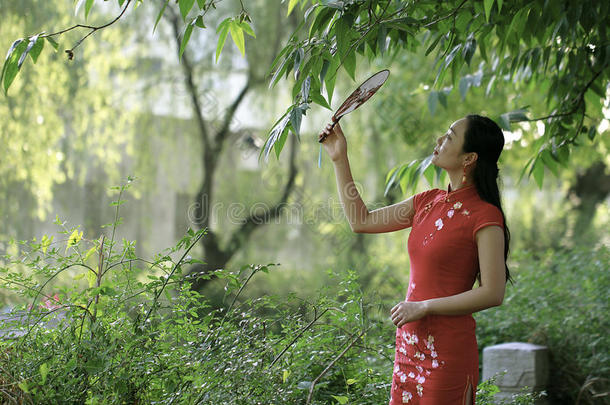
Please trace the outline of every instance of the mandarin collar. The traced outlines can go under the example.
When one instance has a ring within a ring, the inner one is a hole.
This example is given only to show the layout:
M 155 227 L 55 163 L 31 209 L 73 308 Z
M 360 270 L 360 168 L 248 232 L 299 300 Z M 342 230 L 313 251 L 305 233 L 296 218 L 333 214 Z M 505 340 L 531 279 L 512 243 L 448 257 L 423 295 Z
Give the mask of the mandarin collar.
M 445 191 L 445 199 L 450 199 L 452 200 L 457 198 L 461 198 L 473 195 L 477 193 L 476 186 L 473 184 L 453 190 L 451 190 L 450 183 Z

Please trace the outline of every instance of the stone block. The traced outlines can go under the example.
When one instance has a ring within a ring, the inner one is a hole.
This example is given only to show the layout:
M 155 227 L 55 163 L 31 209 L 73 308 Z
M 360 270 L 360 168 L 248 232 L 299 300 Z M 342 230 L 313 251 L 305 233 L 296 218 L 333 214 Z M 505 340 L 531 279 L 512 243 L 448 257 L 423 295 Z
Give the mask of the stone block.
M 548 351 L 547 347 L 533 344 L 518 342 L 512 342 L 486 347 L 483 351 L 483 380 L 487 380 L 495 376 L 497 385 L 501 391 L 494 398 L 499 402 L 508 400 L 515 394 L 523 392 L 524 387 L 528 387 L 526 392 L 537 392 L 545 390 L 548 382 L 549 364 Z

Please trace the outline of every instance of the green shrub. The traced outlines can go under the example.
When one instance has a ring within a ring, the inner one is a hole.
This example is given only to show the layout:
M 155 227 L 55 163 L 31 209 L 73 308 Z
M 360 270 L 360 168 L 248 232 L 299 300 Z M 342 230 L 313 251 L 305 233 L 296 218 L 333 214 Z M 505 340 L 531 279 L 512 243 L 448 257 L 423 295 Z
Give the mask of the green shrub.
M 0 345 L 0 397 L 7 403 L 123 404 L 129 403 L 202 404 L 384 404 L 389 397 L 394 349 L 394 330 L 380 311 L 379 301 L 372 302 L 362 292 L 355 272 L 327 273 L 328 285 L 318 291 L 316 296 L 306 299 L 293 294 L 244 297 L 249 281 L 259 273 L 268 272 L 273 265 L 246 265 L 236 271 L 221 270 L 196 276 L 224 281 L 224 306 L 211 306 L 209 298 L 191 290 L 192 277 L 183 276 L 183 268 L 196 262 L 187 255 L 206 233 L 189 231 L 176 245 L 151 260 L 135 257 L 135 242 L 115 240 L 116 228 L 120 223 L 119 210 L 127 185 L 118 189 L 115 219 L 108 238 L 85 240 L 78 228 L 67 229 L 58 221 L 66 240 L 56 241 L 49 237 L 13 245 L 23 253 L 3 256 L 0 266 L 0 278 L 4 292 L 12 292 L 14 302 L 21 302 L 12 313 L 15 320 L 2 322 Z M 479 386 L 477 404 L 487 404 L 495 388 L 490 381 Z M 480 320 L 483 331 L 499 329 L 490 313 L 488 324 Z M 533 398 L 523 393 L 513 403 L 532 404 Z
M 183 276 L 182 268 L 196 262 L 187 255 L 205 233 L 191 231 L 172 248 L 149 261 L 135 257 L 135 242 L 114 240 L 116 227 L 121 222 L 118 213 L 126 186 L 120 188 L 110 237 L 86 241 L 77 228 L 67 229 L 58 221 L 66 240 L 56 241 L 49 237 L 16 244 L 22 252 L 19 256 L 4 255 L 0 270 L 4 290 L 10 290 L 23 303 L 11 313 L 17 319 L 3 323 L 4 339 L 0 341 L 0 394 L 6 402 L 97 404 L 149 403 L 266 404 L 305 403 L 311 392 L 312 403 L 341 403 L 345 401 L 373 404 L 386 402 L 389 394 L 392 347 L 393 331 L 366 317 L 367 306 L 353 271 L 339 277 L 328 274 L 337 281 L 335 290 L 324 289 L 316 299 L 305 300 L 294 295 L 281 297 L 269 295 L 252 299 L 242 299 L 242 291 L 257 272 L 267 272 L 271 266 L 248 265 L 235 272 L 224 270 L 198 276 L 225 280 L 226 306 L 212 310 L 207 299 L 190 288 L 192 279 Z
M 550 353 L 550 376 L 548 390 L 550 403 L 610 404 L 609 394 L 610 356 L 610 292 L 610 274 L 607 267 L 610 262 L 610 250 L 603 245 L 596 248 L 584 247 L 561 251 L 549 251 L 541 253 L 522 253 L 515 255 L 515 284 L 509 286 L 502 306 L 484 311 L 476 314 L 478 338 L 480 350 L 489 345 L 513 341 L 522 341 L 548 346 Z

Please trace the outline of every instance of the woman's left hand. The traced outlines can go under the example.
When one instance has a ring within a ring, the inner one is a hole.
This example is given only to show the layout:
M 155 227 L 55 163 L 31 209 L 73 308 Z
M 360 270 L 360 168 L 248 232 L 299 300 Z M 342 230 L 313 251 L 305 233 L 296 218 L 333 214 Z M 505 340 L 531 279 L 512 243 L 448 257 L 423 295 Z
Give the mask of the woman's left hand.
M 415 321 L 422 318 L 427 315 L 427 307 L 425 301 L 401 301 L 391 309 L 391 319 L 394 324 L 399 328 L 405 324 L 409 322 Z

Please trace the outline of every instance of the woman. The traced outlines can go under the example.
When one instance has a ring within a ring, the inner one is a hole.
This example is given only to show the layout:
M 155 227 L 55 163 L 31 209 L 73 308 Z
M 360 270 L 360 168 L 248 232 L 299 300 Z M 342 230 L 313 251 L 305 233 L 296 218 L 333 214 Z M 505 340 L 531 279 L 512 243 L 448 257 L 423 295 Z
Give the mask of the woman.
M 347 144 L 340 125 L 328 125 L 319 136 L 328 135 L 323 145 L 333 162 L 340 198 L 352 230 L 358 233 L 379 233 L 399 230 L 412 226 L 408 241 L 410 261 L 410 278 L 405 301 L 401 301 L 391 309 L 391 318 L 396 327 L 396 348 L 390 405 L 403 404 L 437 405 L 474 404 L 478 373 L 478 354 L 473 313 L 503 303 L 506 282 L 510 277 L 506 262 L 510 237 L 501 205 L 497 181 L 497 162 L 504 145 L 504 138 L 501 130 L 491 119 L 476 115 L 470 115 L 453 123 L 444 135 L 439 138 L 433 153 L 432 163 L 446 171 L 451 181 L 447 190 L 432 189 L 410 197 L 399 203 L 369 212 L 354 185 L 347 156 Z M 480 286 L 472 289 L 477 278 Z

